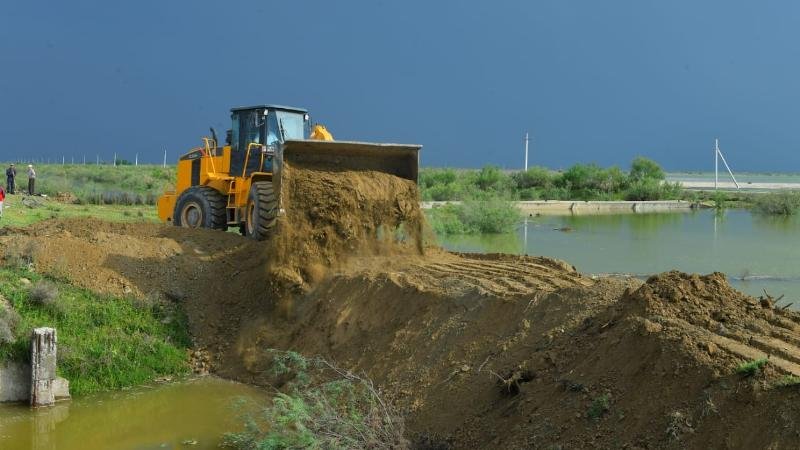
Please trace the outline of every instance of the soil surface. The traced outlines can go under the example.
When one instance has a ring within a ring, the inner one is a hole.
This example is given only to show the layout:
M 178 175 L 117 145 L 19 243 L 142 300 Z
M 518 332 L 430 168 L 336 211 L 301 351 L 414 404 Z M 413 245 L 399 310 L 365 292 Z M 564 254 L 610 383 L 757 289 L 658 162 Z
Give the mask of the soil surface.
M 188 315 L 200 366 L 226 377 L 257 384 L 272 384 L 269 349 L 275 348 L 322 356 L 338 365 L 367 374 L 405 417 L 412 442 L 420 449 L 576 449 L 581 448 L 674 449 L 794 449 L 800 445 L 800 314 L 776 308 L 770 298 L 755 299 L 732 289 L 721 273 L 703 276 L 672 272 L 654 276 L 646 281 L 585 277 L 567 263 L 547 258 L 493 254 L 455 254 L 422 245 L 422 223 L 415 184 L 385 174 L 314 169 L 312 184 L 306 168 L 286 168 L 281 189 L 283 209 L 276 236 L 267 242 L 252 242 L 233 233 L 184 229 L 152 224 L 115 224 L 85 219 L 45 221 L 24 229 L 2 229 L 0 243 L 5 261 L 31 264 L 35 270 L 50 273 L 90 289 L 115 295 L 145 297 L 180 303 Z M 743 363 L 766 358 L 763 368 L 747 375 L 736 369 Z

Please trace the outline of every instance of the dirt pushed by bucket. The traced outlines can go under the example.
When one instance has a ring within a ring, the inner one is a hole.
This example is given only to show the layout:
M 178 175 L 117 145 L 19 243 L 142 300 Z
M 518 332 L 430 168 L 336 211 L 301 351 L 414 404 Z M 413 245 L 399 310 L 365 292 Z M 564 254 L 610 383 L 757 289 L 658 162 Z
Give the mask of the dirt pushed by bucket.
M 333 166 L 317 164 L 312 166 L 294 165 L 285 160 L 281 173 L 281 206 L 286 214 L 279 219 L 268 247 L 270 271 L 276 277 L 300 286 L 319 280 L 326 269 L 342 267 L 353 256 L 418 256 L 422 254 L 422 231 L 424 218 L 419 206 L 419 194 L 416 184 L 412 181 L 379 171 L 340 170 Z

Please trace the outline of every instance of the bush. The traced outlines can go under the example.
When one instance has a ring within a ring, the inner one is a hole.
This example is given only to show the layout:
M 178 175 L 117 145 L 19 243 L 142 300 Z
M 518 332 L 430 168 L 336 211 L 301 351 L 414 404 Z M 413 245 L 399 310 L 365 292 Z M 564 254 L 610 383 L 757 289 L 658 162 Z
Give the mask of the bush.
M 492 233 L 504 233 L 512 231 L 520 219 L 519 210 L 509 202 L 497 199 L 485 201 L 470 200 L 461 204 L 450 204 L 427 211 L 428 222 L 435 233 L 442 235 Z
M 518 209 L 509 202 L 496 199 L 488 201 L 470 201 L 463 204 L 460 216 L 465 225 L 468 232 L 477 233 L 503 233 L 512 231 L 519 222 L 521 217 Z
M 283 449 L 304 448 L 327 449 L 406 449 L 410 446 L 403 436 L 404 424 L 402 419 L 381 397 L 371 380 L 335 366 L 320 358 L 307 359 L 296 353 L 270 350 L 273 355 L 273 375 L 291 379 L 284 392 L 278 393 L 258 417 L 245 416 L 245 431 L 238 433 L 230 433 L 225 436 L 223 446 L 236 449 Z
M 681 191 L 680 183 L 661 182 L 654 179 L 645 179 L 640 181 L 634 181 L 628 189 L 625 195 L 625 200 L 638 201 L 647 201 L 671 199 L 680 197 Z
M 542 167 L 531 167 L 526 171 L 512 172 L 511 177 L 514 182 L 517 189 L 521 190 L 531 188 L 549 189 L 553 186 L 555 178 L 554 174 L 547 169 Z
M 568 189 L 572 194 L 572 199 L 581 200 L 589 200 L 595 198 L 602 193 L 611 193 L 618 192 L 626 188 L 628 183 L 627 176 L 617 167 L 612 167 L 608 169 L 604 169 L 595 164 L 576 164 L 563 173 L 560 178 L 556 181 L 556 185 Z
M 656 162 L 644 157 L 638 156 L 632 161 L 629 176 L 631 181 L 638 182 L 646 180 L 658 180 L 660 181 L 665 179 L 665 174 L 663 170 Z
M 756 212 L 768 215 L 784 215 L 788 216 L 796 214 L 800 211 L 800 192 L 784 191 L 782 192 L 770 193 L 759 195 L 754 198 L 754 203 L 753 207 Z
M 16 328 L 20 320 L 20 316 L 16 312 L 4 299 L 0 298 L 0 345 L 5 344 L 12 344 L 15 342 L 16 338 L 15 334 Z
M 754 360 L 739 365 L 736 370 L 736 373 L 747 377 L 756 375 L 768 364 L 768 360 L 765 358 Z
M 45 280 L 40 280 L 31 286 L 29 293 L 29 300 L 36 305 L 45 306 L 53 306 L 56 302 L 58 298 L 58 288 L 53 284 Z

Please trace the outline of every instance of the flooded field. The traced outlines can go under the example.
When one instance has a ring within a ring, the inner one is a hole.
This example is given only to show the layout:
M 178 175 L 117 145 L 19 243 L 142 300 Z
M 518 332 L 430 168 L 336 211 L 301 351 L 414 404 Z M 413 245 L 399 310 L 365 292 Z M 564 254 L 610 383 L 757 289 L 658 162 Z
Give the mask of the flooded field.
M 595 274 L 628 274 L 642 277 L 674 269 L 688 272 L 707 273 L 717 271 L 726 273 L 735 287 L 749 294 L 758 295 L 765 289 L 773 296 L 786 295 L 781 304 L 793 303 L 800 306 L 800 218 L 766 217 L 739 210 L 722 211 L 704 210 L 691 213 L 672 213 L 547 217 L 529 217 L 515 233 L 500 235 L 460 236 L 441 238 L 442 245 L 451 250 L 473 252 L 500 252 L 557 257 L 575 265 L 579 271 Z
M 60 403 L 53 407 L 33 410 L 26 405 L 0 404 L 0 448 L 20 450 L 105 450 L 112 449 L 129 450 L 172 449 L 217 449 L 223 433 L 240 430 L 242 421 L 238 418 L 244 410 L 241 406 L 245 400 L 251 406 L 257 402 L 264 402 L 266 396 L 264 391 L 250 386 L 214 378 L 203 378 L 196 380 L 89 396 Z

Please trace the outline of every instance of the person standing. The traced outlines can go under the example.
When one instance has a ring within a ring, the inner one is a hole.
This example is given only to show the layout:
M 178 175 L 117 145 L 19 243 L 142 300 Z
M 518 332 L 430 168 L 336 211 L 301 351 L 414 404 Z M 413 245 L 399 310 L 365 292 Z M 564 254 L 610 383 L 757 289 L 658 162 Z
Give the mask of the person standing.
M 31 195 L 35 195 L 35 185 L 36 173 L 32 165 L 30 163 L 28 166 L 28 173 L 27 171 L 28 179 L 28 194 Z
M 6 172 L 7 182 L 7 187 L 6 191 L 10 194 L 15 194 L 15 185 L 16 169 L 13 163 L 7 168 Z

